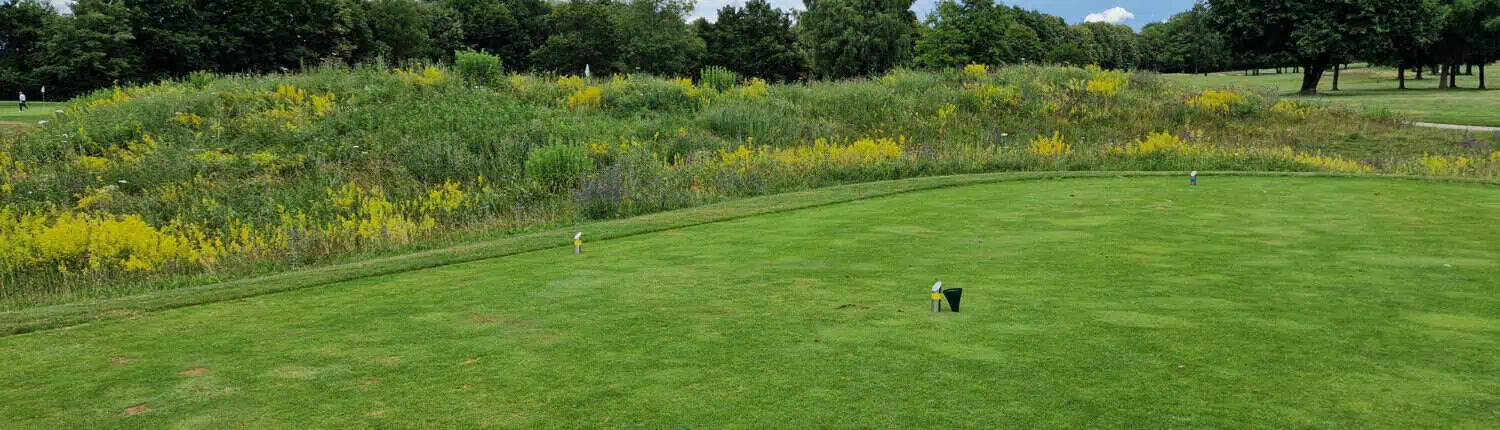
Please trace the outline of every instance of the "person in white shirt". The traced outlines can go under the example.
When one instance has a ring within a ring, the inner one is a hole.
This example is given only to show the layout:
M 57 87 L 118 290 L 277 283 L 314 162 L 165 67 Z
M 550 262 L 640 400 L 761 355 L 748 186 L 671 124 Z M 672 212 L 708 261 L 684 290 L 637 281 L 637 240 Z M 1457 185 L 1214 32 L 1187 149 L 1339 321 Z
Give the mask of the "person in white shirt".
M 23 92 L 19 92 L 19 109 L 23 111 L 29 108 L 26 100 L 26 96 Z

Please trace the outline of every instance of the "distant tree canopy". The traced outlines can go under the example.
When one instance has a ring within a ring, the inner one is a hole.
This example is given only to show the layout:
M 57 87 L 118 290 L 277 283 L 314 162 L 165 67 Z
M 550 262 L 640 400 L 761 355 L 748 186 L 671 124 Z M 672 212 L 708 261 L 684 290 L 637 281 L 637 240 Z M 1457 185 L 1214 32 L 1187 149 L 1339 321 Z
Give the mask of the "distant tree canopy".
M 917 34 L 915 23 L 916 17 L 910 10 L 914 0 L 806 0 L 807 10 L 801 16 L 800 22 L 802 37 L 813 76 L 827 79 L 842 78 L 883 73 L 899 65 L 907 63 L 912 57 Z
M 406 64 L 451 61 L 456 50 L 486 51 L 499 56 L 506 70 L 574 74 L 645 73 L 670 76 L 695 76 L 704 66 L 721 66 L 745 76 L 775 81 L 849 78 L 883 73 L 897 67 L 946 68 L 967 65 L 1056 64 L 1193 73 L 1299 67 L 1304 75 L 1303 92 L 1314 93 L 1324 73 L 1335 65 L 1358 61 L 1399 67 L 1402 89 L 1408 71 L 1432 71 L 1448 88 L 1458 83 L 1452 76 L 1476 67 L 1484 87 L 1484 65 L 1500 59 L 1500 0 L 1205 0 L 1163 22 L 1149 23 L 1138 32 L 1127 26 L 1102 23 L 1068 24 L 1063 18 L 987 0 L 940 0 L 931 14 L 920 18 L 910 10 L 914 0 L 807 0 L 804 13 L 781 10 L 762 0 L 722 7 L 715 19 L 687 22 L 694 0 L 78 0 L 67 15 L 56 11 L 47 0 L 0 0 L 0 94 L 45 87 L 60 97 L 113 85 L 179 78 L 200 70 L 223 73 L 292 71 L 326 62 Z
M 722 66 L 751 77 L 757 77 L 773 81 L 793 81 L 807 76 L 807 66 L 805 58 L 800 52 L 791 14 L 774 8 L 764 0 L 750 0 L 741 7 L 726 5 L 718 11 L 717 21 L 711 23 L 701 18 L 693 23 L 706 45 L 705 64 Z

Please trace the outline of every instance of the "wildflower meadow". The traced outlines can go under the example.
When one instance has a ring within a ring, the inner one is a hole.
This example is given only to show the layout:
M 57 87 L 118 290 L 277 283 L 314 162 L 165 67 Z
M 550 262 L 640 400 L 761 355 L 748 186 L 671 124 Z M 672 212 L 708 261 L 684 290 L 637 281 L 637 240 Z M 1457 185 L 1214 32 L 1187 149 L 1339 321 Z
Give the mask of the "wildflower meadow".
M 0 310 L 208 283 L 391 252 L 439 246 L 479 235 L 505 234 L 717 203 L 731 199 L 842 184 L 924 176 L 1007 171 L 1300 171 L 1500 178 L 1500 156 L 1494 139 L 1403 126 L 1402 118 L 1286 99 L 1254 91 L 1208 90 L 1167 82 L 1152 74 L 1055 67 L 969 67 L 939 72 L 898 70 L 877 78 L 781 85 L 709 69 L 700 77 L 507 75 L 483 53 L 465 53 L 457 67 L 323 66 L 301 74 L 246 76 L 194 75 L 184 81 L 105 89 L 74 100 L 42 127 L 0 136 Z

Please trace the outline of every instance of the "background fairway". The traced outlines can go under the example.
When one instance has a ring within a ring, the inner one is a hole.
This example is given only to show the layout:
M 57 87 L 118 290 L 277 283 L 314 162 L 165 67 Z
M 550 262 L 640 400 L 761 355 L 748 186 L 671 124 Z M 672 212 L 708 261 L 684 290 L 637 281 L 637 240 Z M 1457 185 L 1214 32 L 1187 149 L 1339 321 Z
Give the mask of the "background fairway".
M 1458 76 L 1459 90 L 1438 90 L 1437 75 L 1424 76 L 1424 80 L 1415 80 L 1415 71 L 1408 71 L 1407 91 L 1398 90 L 1397 72 L 1393 69 L 1358 65 L 1342 73 L 1339 92 L 1331 92 L 1333 77 L 1331 72 L 1325 75 L 1320 87 L 1321 95 L 1314 97 L 1296 97 L 1300 99 L 1317 100 L 1345 105 L 1360 109 L 1386 109 L 1407 114 L 1411 119 L 1417 121 L 1464 125 L 1500 126 L 1500 91 L 1477 91 L 1478 76 Z M 1298 73 L 1276 74 L 1272 71 L 1263 71 L 1261 76 L 1244 76 L 1242 72 L 1228 72 L 1205 75 L 1167 75 L 1170 79 L 1207 87 L 1260 87 L 1273 88 L 1283 96 L 1294 97 L 1300 88 L 1302 75 Z M 1500 85 L 1493 80 L 1499 75 L 1490 74 L 1488 83 L 1492 88 Z M 1489 67 L 1490 72 L 1500 71 L 1500 67 Z
M 55 115 L 53 111 L 62 107 L 62 103 L 54 102 L 29 102 L 27 111 L 19 110 L 17 101 L 12 100 L 8 101 L 0 101 L 0 127 L 14 127 L 35 125 L 36 121 L 52 119 Z
M 11 427 L 477 427 L 704 426 L 727 427 L 1343 427 L 1348 428 L 1483 427 L 1500 421 L 1500 364 L 1492 358 L 1500 337 L 1500 303 L 1492 280 L 1500 278 L 1500 226 L 1492 221 L 1500 196 L 1493 186 L 1366 179 L 1210 178 L 1194 190 L 1177 178 L 1089 179 L 991 184 L 902 195 L 591 243 L 581 258 L 564 248 L 97 323 L 92 325 L 0 339 L 0 421 Z M 938 278 L 966 290 L 963 313 L 928 314 L 925 288 Z

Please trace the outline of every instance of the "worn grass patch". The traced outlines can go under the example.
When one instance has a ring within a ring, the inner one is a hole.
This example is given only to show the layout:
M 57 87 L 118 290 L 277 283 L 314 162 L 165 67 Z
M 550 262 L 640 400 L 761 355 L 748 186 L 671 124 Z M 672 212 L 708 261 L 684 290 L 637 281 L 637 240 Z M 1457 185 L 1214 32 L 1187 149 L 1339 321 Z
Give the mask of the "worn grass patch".
M 0 338 L 0 421 L 13 428 L 175 427 L 335 428 L 356 427 L 930 427 L 1481 428 L 1500 421 L 1500 330 L 1499 265 L 1472 263 L 1500 259 L 1500 228 L 1488 207 L 1500 199 L 1496 186 L 1378 179 L 1207 177 L 1194 189 L 1179 178 L 1080 179 L 989 184 L 905 194 L 593 242 L 582 257 L 559 248 L 99 322 L 71 328 Z M 937 278 L 965 290 L 962 313 L 929 313 L 926 289 Z

